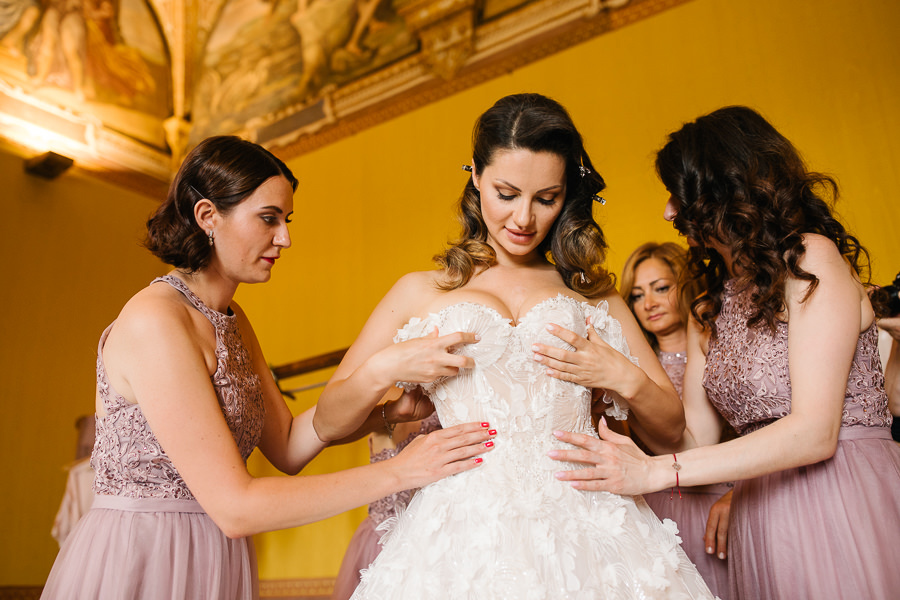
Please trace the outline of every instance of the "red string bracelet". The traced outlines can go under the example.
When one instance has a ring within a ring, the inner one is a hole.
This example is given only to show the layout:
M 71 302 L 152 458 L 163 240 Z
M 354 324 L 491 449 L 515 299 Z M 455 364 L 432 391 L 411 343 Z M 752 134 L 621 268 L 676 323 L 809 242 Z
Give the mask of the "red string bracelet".
M 676 473 L 676 483 L 675 487 L 671 489 L 670 495 L 670 499 L 674 499 L 674 494 L 677 489 L 680 500 L 682 496 L 680 489 L 679 472 L 682 466 L 677 460 L 677 455 L 673 453 L 674 462 L 672 466 Z

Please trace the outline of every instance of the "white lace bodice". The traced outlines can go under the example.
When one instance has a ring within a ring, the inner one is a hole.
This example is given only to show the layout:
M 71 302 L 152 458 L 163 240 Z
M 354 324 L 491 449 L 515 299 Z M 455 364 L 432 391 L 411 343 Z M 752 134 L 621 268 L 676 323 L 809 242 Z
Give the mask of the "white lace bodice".
M 608 314 L 608 303 L 604 301 L 595 306 L 561 294 L 541 302 L 529 310 L 516 326 L 493 308 L 470 302 L 462 302 L 450 305 L 424 318 L 414 318 L 399 330 L 393 341 L 398 342 L 425 336 L 438 326 L 439 336 L 462 331 L 480 334 L 480 342 L 462 346 L 455 352 L 474 358 L 475 368 L 463 369 L 457 376 L 441 378 L 422 387 L 434 403 L 443 426 L 447 427 L 466 422 L 487 421 L 506 436 L 549 434 L 556 429 L 588 433 L 592 432 L 589 388 L 547 376 L 545 367 L 534 360 L 533 343 L 541 343 L 557 347 L 573 348 L 547 331 L 546 324 L 553 323 L 583 336 L 587 335 L 587 319 L 607 343 L 630 358 L 628 347 L 619 322 Z M 620 399 L 608 400 L 607 414 L 618 419 L 627 418 L 627 407 Z
M 533 344 L 538 342 L 562 348 L 566 344 L 545 329 L 549 322 L 586 336 L 589 319 L 602 339 L 629 357 L 620 323 L 609 315 L 606 302 L 594 306 L 561 294 L 536 304 L 516 325 L 493 308 L 470 302 L 459 302 L 405 324 L 394 340 L 400 342 L 430 334 L 437 326 L 440 336 L 461 331 L 479 333 L 481 341 L 460 347 L 457 352 L 474 358 L 474 367 L 422 386 L 434 403 L 443 426 L 486 420 L 497 430 L 494 449 L 481 455 L 484 461 L 479 467 L 434 482 L 418 491 L 405 511 L 384 523 L 383 551 L 368 570 L 364 570 L 353 600 L 444 600 L 448 598 L 472 600 L 589 600 L 712 599 L 697 571 L 679 546 L 674 522 L 660 523 L 641 498 L 578 490 L 554 477 L 557 471 L 584 468 L 584 463 L 565 463 L 549 459 L 548 450 L 567 446 L 552 435 L 553 430 L 568 430 L 598 436 L 591 423 L 591 390 L 547 376 L 545 367 L 534 360 Z M 610 401 L 606 412 L 619 418 L 627 417 L 627 406 Z

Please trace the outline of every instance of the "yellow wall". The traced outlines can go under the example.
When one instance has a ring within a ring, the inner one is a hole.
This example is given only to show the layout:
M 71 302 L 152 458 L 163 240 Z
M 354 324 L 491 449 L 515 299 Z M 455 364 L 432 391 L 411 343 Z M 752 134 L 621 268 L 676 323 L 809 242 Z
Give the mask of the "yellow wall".
M 75 458 L 77 417 L 94 412 L 96 346 L 100 334 L 130 296 L 164 270 L 163 265 L 139 246 L 143 224 L 155 205 L 151 200 L 70 172 L 51 182 L 23 174 L 23 159 L 0 148 L 0 208 L 0 256 L 4 257 L 3 282 L 0 286 L 0 452 L 5 466 L 0 503 L 0 514 L 6 515 L 0 524 L 0 585 L 35 585 L 43 583 L 59 548 L 49 533 L 63 494 L 66 478 L 64 467 Z
M 455 231 L 453 206 L 467 176 L 460 168 L 468 157 L 473 120 L 499 96 L 531 90 L 554 96 L 567 106 L 583 133 L 595 164 L 608 182 L 608 204 L 595 212 L 611 243 L 610 264 L 616 272 L 635 245 L 650 239 L 678 239 L 661 215 L 667 195 L 653 173 L 653 156 L 668 133 L 684 122 L 726 104 L 747 104 L 760 110 L 803 151 L 811 167 L 837 175 L 844 194 L 838 209 L 872 252 L 877 282 L 889 282 L 900 268 L 900 216 L 892 192 L 900 188 L 900 55 L 895 36 L 900 27 L 900 3 L 890 0 L 853 3 L 842 0 L 696 0 L 602 37 L 289 162 L 302 182 L 295 201 L 294 245 L 267 286 L 246 287 L 238 294 L 254 323 L 270 361 L 278 364 L 349 345 L 378 300 L 399 276 L 410 270 L 431 268 L 430 258 Z M 317 526 L 258 536 L 263 578 L 333 576 L 361 511 Z M 364 445 L 347 450 L 333 449 L 317 465 L 327 470 L 359 464 L 367 458 Z M 301 402 L 314 402 L 314 392 Z
M 758 108 L 803 151 L 812 167 L 836 174 L 844 190 L 839 212 L 873 253 L 876 281 L 888 282 L 900 267 L 900 215 L 891 196 L 900 186 L 900 56 L 895 39 L 900 25 L 900 3 L 890 0 L 853 3 L 842 0 L 695 0 L 627 28 L 604 36 L 289 162 L 302 181 L 295 203 L 294 246 L 278 264 L 271 284 L 243 287 L 237 296 L 253 321 L 270 363 L 279 364 L 350 345 L 372 308 L 397 277 L 410 270 L 431 268 L 430 258 L 456 230 L 452 209 L 466 176 L 459 168 L 468 158 L 471 127 L 476 116 L 503 94 L 531 90 L 552 95 L 568 107 L 584 134 L 595 163 L 608 182 L 608 205 L 595 211 L 611 243 L 610 265 L 617 272 L 631 248 L 648 239 L 677 239 L 660 215 L 666 194 L 652 172 L 653 153 L 679 124 L 725 104 L 742 103 Z M 74 453 L 76 416 L 92 411 L 96 338 L 129 296 L 165 269 L 136 244 L 153 202 L 69 173 L 54 183 L 23 176 L 20 159 L 0 152 L 3 218 L 0 227 L 6 283 L 0 287 L 0 446 L 8 469 L 0 509 L 6 517 L 0 529 L 0 585 L 41 584 L 57 551 L 48 533 L 63 490 L 65 465 Z M 333 577 L 362 509 L 317 525 L 257 537 L 262 578 Z M 344 468 L 368 460 L 364 442 L 327 451 L 311 466 L 309 473 Z M 254 455 L 250 467 L 257 475 L 270 472 L 262 459 Z M 316 392 L 309 392 L 294 404 L 297 411 L 315 401 Z M 322 373 L 286 383 L 292 387 L 323 378 Z

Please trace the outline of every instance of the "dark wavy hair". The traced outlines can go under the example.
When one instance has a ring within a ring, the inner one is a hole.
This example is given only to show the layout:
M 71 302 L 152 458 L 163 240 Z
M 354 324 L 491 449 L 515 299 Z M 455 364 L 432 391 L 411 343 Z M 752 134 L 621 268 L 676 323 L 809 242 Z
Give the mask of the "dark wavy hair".
M 620 295 L 634 313 L 634 301 L 632 297 L 636 272 L 639 266 L 647 260 L 652 258 L 662 261 L 672 271 L 674 279 L 673 283 L 677 288 L 677 311 L 684 327 L 688 325 L 691 302 L 698 297 L 702 287 L 701 282 L 689 276 L 688 264 L 688 250 L 673 242 L 647 242 L 634 250 L 626 260 L 620 281 Z M 638 320 L 645 337 L 654 350 L 659 350 L 659 345 L 655 335 L 646 330 Z
M 799 262 L 805 252 L 802 236 L 807 233 L 819 234 L 831 240 L 865 282 L 869 276 L 869 254 L 835 217 L 831 207 L 838 197 L 838 186 L 831 176 L 809 171 L 795 147 L 758 113 L 748 107 L 732 106 L 714 111 L 672 133 L 656 158 L 656 172 L 678 206 L 673 226 L 681 233 L 698 244 L 690 250 L 690 267 L 693 278 L 705 278 L 708 290 L 692 303 L 692 314 L 715 333 L 714 321 L 721 309 L 724 282 L 728 275 L 723 258 L 709 246 L 714 241 L 729 246 L 738 274 L 738 285 L 752 284 L 752 310 L 747 323 L 751 327 L 763 322 L 773 330 L 779 315 L 786 309 L 784 287 L 788 276 L 810 282 L 804 300 L 818 287 L 818 277 L 800 268 Z
M 186 156 L 169 189 L 167 197 L 147 223 L 147 234 L 144 244 L 152 253 L 167 264 L 193 272 L 204 268 L 209 262 L 212 252 L 206 233 L 195 221 L 194 208 L 198 201 L 205 198 L 211 201 L 219 212 L 227 214 L 271 177 L 285 176 L 295 192 L 299 183 L 285 163 L 261 146 L 235 136 L 217 136 L 205 139 Z
M 594 196 L 605 188 L 605 183 L 595 169 L 584 147 L 582 138 L 564 107 L 554 100 L 539 94 L 527 93 L 503 97 L 478 118 L 473 131 L 473 158 L 475 173 L 480 174 L 491 163 L 498 151 L 523 149 L 535 152 L 548 152 L 558 156 L 565 161 L 566 193 L 563 208 L 538 250 L 552 262 L 568 287 L 587 297 L 599 296 L 614 287 L 613 279 L 603 266 L 607 244 L 602 231 L 592 215 Z M 487 242 L 487 229 L 482 215 L 480 194 L 470 177 L 460 198 L 458 212 L 463 234 L 444 253 L 435 257 L 436 263 L 446 271 L 447 281 L 439 287 L 445 290 L 456 289 L 466 284 L 479 268 L 487 268 L 496 263 L 496 254 Z M 580 167 L 586 168 L 584 176 Z

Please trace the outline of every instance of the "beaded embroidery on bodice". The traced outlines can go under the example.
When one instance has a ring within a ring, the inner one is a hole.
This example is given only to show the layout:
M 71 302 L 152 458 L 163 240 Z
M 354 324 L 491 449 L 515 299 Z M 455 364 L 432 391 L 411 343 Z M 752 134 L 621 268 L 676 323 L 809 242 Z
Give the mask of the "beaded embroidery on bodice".
M 591 391 L 579 385 L 550 377 L 545 373 L 546 368 L 534 360 L 533 343 L 541 343 L 570 350 L 574 348 L 546 330 L 547 323 L 554 323 L 585 337 L 587 333 L 587 316 L 601 337 L 617 350 L 630 357 L 620 323 L 609 315 L 607 302 L 601 302 L 597 307 L 561 294 L 541 302 L 528 311 L 516 326 L 493 308 L 470 302 L 452 304 L 422 319 L 414 318 L 397 333 L 394 342 L 426 336 L 437 325 L 440 336 L 462 331 L 480 334 L 480 341 L 460 347 L 455 352 L 474 358 L 475 368 L 461 370 L 457 376 L 442 378 L 422 386 L 434 404 L 443 426 L 448 427 L 465 422 L 488 421 L 505 436 L 529 444 L 536 439 L 556 440 L 550 434 L 555 430 L 574 431 L 596 435 L 591 424 Z M 614 401 L 604 398 L 609 404 L 606 413 L 621 420 L 627 417 L 627 406 L 619 400 Z
M 721 311 L 716 320 L 717 336 L 710 341 L 703 381 L 709 399 L 726 420 L 742 435 L 791 413 L 791 390 L 788 360 L 788 324 L 783 322 L 777 323 L 774 333 L 764 324 L 751 329 L 746 326 L 752 307 L 751 297 L 752 289 L 737 289 L 737 280 L 728 280 L 725 284 Z M 858 426 L 883 427 L 891 424 L 884 387 L 884 378 L 877 347 L 877 330 L 874 324 L 859 336 L 846 389 L 841 427 Z
M 97 430 L 91 463 L 95 473 L 94 490 L 96 494 L 141 498 L 166 498 L 195 499 L 151 430 L 138 404 L 132 404 L 116 393 L 109 382 L 103 361 L 102 350 L 113 323 L 104 331 L 99 344 L 97 363 L 97 381 L 98 391 L 107 415 L 97 419 Z M 259 379 L 253 370 L 249 355 L 243 343 L 236 317 L 209 309 L 178 277 L 164 276 L 150 283 L 164 282 L 179 290 L 193 306 L 207 317 L 215 327 L 217 368 L 211 380 L 222 411 L 244 461 L 259 443 L 264 422 L 265 411 Z

